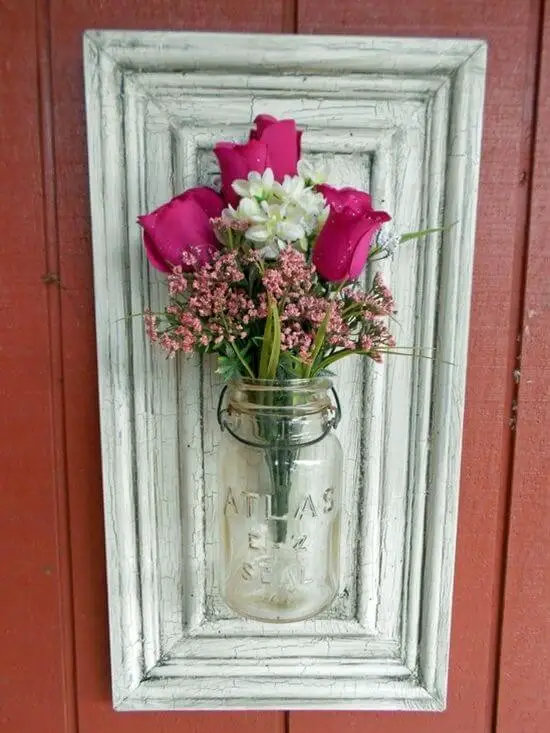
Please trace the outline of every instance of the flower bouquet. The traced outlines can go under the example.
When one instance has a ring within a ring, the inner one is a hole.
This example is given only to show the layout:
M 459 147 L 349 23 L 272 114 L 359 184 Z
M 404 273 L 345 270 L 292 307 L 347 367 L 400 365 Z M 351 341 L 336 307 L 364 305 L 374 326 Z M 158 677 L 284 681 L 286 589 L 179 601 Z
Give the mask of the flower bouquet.
M 331 602 L 338 588 L 337 569 L 341 451 L 332 430 L 339 409 L 330 398 L 330 367 L 347 356 L 359 355 L 378 361 L 395 345 L 387 323 L 395 308 L 393 296 L 378 273 L 367 290 L 359 278 L 368 260 L 389 255 L 400 239 L 378 232 L 390 215 L 374 208 L 369 194 L 352 188 L 336 188 L 326 183 L 326 172 L 301 160 L 301 134 L 294 120 L 259 115 L 246 143 L 220 142 L 214 148 L 221 170 L 221 192 L 208 187 L 191 188 L 151 213 L 140 217 L 147 257 L 152 265 L 167 274 L 169 302 L 163 313 L 145 313 L 148 337 L 172 356 L 179 352 L 217 355 L 217 369 L 229 384 L 229 408 L 219 407 L 220 426 L 231 436 L 222 461 L 220 512 L 226 557 L 222 558 L 222 588 L 229 604 L 242 614 L 265 620 L 294 620 L 311 616 Z
M 140 217 L 147 257 L 153 266 L 167 273 L 170 303 L 163 314 L 146 314 L 147 334 L 173 357 L 179 351 L 217 354 L 220 374 L 229 379 L 239 376 L 255 379 L 311 378 L 345 356 L 358 353 L 378 361 L 394 343 L 384 319 L 394 311 L 393 297 L 378 274 L 369 292 L 357 280 L 369 258 L 390 251 L 392 240 L 372 247 L 375 234 L 391 217 L 386 212 L 374 210 L 369 194 L 352 188 L 337 189 L 325 183 L 325 170 L 315 170 L 299 157 L 301 133 L 293 120 L 279 120 L 260 114 L 246 144 L 218 143 L 214 150 L 221 168 L 221 194 L 209 187 L 191 188 L 151 213 Z

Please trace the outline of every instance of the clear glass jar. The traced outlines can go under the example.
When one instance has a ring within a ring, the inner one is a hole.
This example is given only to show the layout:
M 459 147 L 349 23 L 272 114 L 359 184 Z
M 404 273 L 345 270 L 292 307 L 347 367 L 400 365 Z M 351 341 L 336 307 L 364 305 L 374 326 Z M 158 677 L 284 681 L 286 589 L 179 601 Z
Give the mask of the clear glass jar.
M 339 419 L 340 408 L 330 380 L 323 378 L 278 383 L 259 380 L 238 380 L 229 384 L 227 390 L 227 408 L 222 408 L 224 393 L 220 399 L 218 418 L 223 431 L 219 455 L 219 512 L 221 537 L 220 586 L 227 604 L 241 616 L 269 622 L 289 622 L 311 618 L 330 605 L 338 591 L 338 579 L 341 513 L 342 448 L 333 430 Z M 336 407 L 331 402 L 331 389 L 336 400 Z

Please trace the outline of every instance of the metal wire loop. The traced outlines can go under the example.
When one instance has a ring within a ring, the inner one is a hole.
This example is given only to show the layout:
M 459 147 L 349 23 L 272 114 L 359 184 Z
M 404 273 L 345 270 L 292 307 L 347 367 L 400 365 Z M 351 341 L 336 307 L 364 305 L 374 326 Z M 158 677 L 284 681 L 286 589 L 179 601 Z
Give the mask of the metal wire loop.
M 217 410 L 217 418 L 221 431 L 226 430 L 233 438 L 246 445 L 251 447 L 265 449 L 271 447 L 270 444 L 250 441 L 236 434 L 224 418 L 229 411 L 223 407 L 223 402 L 228 388 L 225 384 L 220 394 Z M 334 428 L 339 424 L 341 417 L 341 404 L 337 393 L 334 387 L 330 387 L 335 402 L 334 415 L 326 424 L 321 435 L 316 438 L 309 441 L 298 443 L 292 443 L 293 447 L 300 448 L 311 446 L 316 444 L 323 440 L 330 432 Z

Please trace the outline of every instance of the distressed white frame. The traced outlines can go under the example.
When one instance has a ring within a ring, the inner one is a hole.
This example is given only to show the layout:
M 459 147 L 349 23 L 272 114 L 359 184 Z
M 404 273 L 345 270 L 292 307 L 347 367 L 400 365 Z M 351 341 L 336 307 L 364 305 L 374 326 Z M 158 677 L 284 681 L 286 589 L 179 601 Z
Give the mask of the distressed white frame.
M 208 708 L 324 708 L 442 710 L 445 706 L 470 299 L 486 53 L 482 41 L 387 38 L 88 31 L 84 41 L 111 642 L 114 705 L 118 710 Z M 398 231 L 445 226 L 447 231 L 403 247 L 398 256 L 381 264 L 399 305 L 398 342 L 426 350 L 436 347 L 435 359 L 393 357 L 382 368 L 353 358 L 339 370 L 338 385 L 344 404 L 343 438 L 346 451 L 346 527 L 342 547 L 342 589 L 334 607 L 320 619 L 280 627 L 239 619 L 226 608 L 217 591 L 215 573 L 215 448 L 219 435 L 213 415 L 219 387 L 208 362 L 167 361 L 146 342 L 141 319 L 127 316 L 161 307 L 166 297 L 161 278 L 146 265 L 135 217 L 189 186 L 210 181 L 214 170 L 211 148 L 216 140 L 242 136 L 260 111 L 297 119 L 304 132 L 305 156 L 328 156 L 336 166 L 336 183 L 368 187 L 377 203 L 391 211 Z

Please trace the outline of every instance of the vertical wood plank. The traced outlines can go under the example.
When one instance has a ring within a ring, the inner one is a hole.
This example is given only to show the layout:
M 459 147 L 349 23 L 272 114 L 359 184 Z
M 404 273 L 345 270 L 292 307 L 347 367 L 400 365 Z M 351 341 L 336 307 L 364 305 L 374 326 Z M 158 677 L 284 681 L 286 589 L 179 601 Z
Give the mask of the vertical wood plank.
M 489 41 L 489 58 L 474 285 L 470 339 L 466 416 L 465 420 L 448 709 L 444 714 L 291 713 L 291 733 L 306 733 L 318 726 L 326 733 L 343 730 L 384 733 L 439 733 L 443 728 L 449 733 L 489 733 L 492 725 L 497 657 L 498 625 L 506 502 L 511 450 L 510 414 L 514 385 L 512 380 L 521 297 L 521 278 L 527 199 L 524 171 L 528 165 L 538 25 L 538 2 L 521 3 L 516 0 L 466 0 L 460 3 L 436 3 L 431 0 L 389 0 L 383 4 L 375 0 L 347 0 L 340 4 L 319 0 L 299 0 L 298 32 L 483 38 Z
M 54 333 L 58 328 L 58 285 L 55 258 L 51 250 L 53 219 L 47 169 L 48 147 L 47 113 L 43 107 L 44 96 L 42 66 L 47 60 L 47 26 L 35 0 L 8 0 L 0 5 L 0 217 L 2 228 L 0 279 L 0 458 L 1 473 L 0 508 L 0 555 L 2 568 L 0 584 L 0 643 L 2 650 L 2 668 L 0 674 L 0 727 L 4 733 L 39 730 L 44 733 L 74 733 L 74 694 L 71 605 L 66 536 L 62 436 L 63 425 L 60 385 L 59 344 Z
M 550 224 L 550 139 L 548 132 L 550 121 L 550 5 L 546 3 L 543 21 L 542 42 L 536 122 L 528 251 L 521 341 L 522 345 L 518 374 L 517 420 L 504 599 L 497 724 L 497 733 L 537 733 L 550 729 L 550 704 L 548 698 L 548 680 L 550 676 L 550 546 L 547 539 L 550 522 L 550 444 L 548 429 L 550 425 L 550 253 L 548 239 Z
M 169 714 L 163 713 L 113 713 L 110 692 L 102 504 L 91 255 L 82 60 L 82 31 L 92 28 L 280 31 L 288 29 L 292 14 L 281 0 L 264 5 L 247 0 L 220 0 L 214 3 L 203 0 L 122 0 L 108 4 L 100 0 L 51 0 L 52 62 L 54 91 L 55 135 L 61 275 L 66 288 L 63 292 L 63 324 L 67 441 L 67 456 L 74 578 L 76 654 L 80 733 L 172 733 L 176 731 L 212 733 L 221 731 L 283 733 L 285 717 L 280 712 L 204 713 Z

